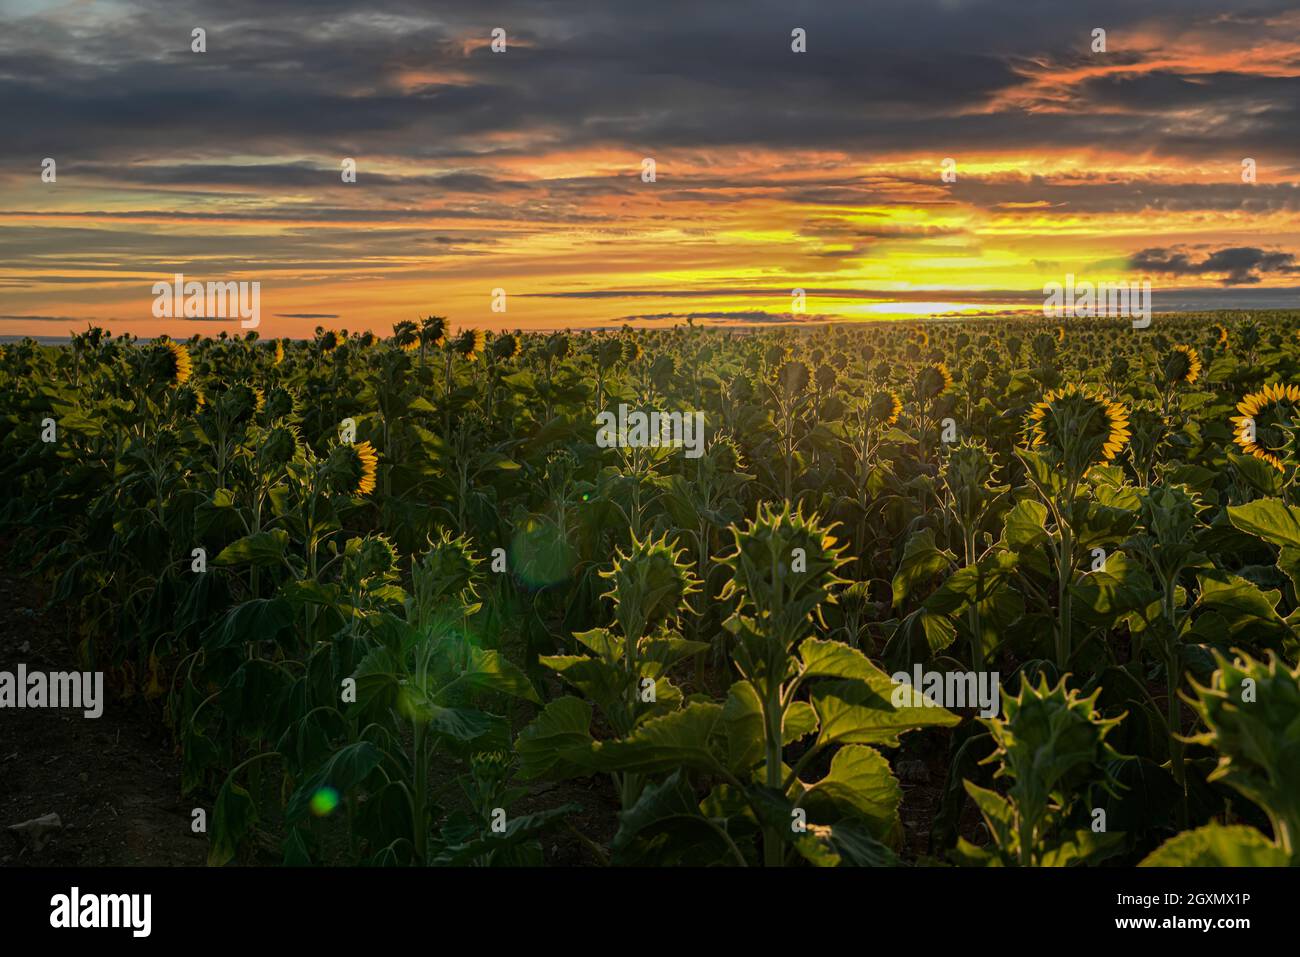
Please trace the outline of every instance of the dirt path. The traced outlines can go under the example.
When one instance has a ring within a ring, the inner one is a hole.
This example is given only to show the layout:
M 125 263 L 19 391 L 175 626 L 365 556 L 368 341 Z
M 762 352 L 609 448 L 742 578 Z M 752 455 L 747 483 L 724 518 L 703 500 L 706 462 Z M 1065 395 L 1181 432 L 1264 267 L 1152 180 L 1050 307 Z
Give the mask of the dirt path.
M 190 807 L 182 805 L 179 793 L 180 765 L 157 720 L 143 711 L 144 705 L 115 701 L 107 694 L 103 714 L 97 719 L 85 719 L 79 711 L 48 709 L 0 709 L 0 866 L 61 866 L 203 865 L 208 842 L 190 831 Z M 41 587 L 0 566 L 0 671 L 14 672 L 21 662 L 31 671 L 69 671 L 78 667 L 61 615 L 48 613 Z M 63 824 L 38 851 L 7 827 L 54 812 Z

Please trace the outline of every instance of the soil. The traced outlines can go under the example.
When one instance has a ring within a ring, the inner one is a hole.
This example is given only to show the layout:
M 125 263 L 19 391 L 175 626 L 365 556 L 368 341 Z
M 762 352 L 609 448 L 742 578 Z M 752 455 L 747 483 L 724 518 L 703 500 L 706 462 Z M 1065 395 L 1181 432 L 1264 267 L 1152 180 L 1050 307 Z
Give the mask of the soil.
M 107 700 L 101 717 L 87 720 L 79 710 L 5 708 L 0 715 L 0 866 L 140 866 L 203 865 L 207 851 L 206 837 L 191 832 L 191 807 L 183 804 L 179 794 L 180 762 L 157 716 L 148 712 L 148 705 L 114 702 L 106 691 Z M 31 671 L 77 671 L 76 657 L 62 614 L 49 612 L 44 591 L 38 583 L 0 566 L 0 671 L 14 672 L 21 662 Z M 62 824 L 39 850 L 9 827 L 53 812 Z

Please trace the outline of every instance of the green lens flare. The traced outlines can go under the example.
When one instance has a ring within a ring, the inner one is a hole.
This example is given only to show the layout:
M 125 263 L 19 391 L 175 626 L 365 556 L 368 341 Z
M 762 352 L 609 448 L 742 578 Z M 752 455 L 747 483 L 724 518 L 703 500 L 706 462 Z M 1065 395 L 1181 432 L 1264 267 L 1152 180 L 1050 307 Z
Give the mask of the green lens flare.
M 325 786 L 314 793 L 310 802 L 310 807 L 313 814 L 319 817 L 327 817 L 337 808 L 340 798 L 338 791 L 331 787 Z

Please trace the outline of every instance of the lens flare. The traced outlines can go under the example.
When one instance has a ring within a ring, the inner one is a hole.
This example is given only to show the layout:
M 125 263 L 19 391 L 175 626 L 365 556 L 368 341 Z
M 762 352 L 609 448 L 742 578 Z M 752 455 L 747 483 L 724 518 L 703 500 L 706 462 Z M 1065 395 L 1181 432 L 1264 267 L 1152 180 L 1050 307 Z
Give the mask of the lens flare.
M 316 791 L 311 798 L 310 803 L 311 812 L 318 817 L 327 817 L 337 808 L 340 798 L 338 791 L 331 787 L 325 786 Z

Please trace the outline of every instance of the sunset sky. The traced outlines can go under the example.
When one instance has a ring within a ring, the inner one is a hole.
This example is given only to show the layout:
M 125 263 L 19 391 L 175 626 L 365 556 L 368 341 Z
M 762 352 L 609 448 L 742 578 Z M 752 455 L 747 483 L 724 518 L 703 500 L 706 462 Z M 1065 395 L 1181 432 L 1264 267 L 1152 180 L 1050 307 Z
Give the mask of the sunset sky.
M 395 321 L 441 313 L 456 327 L 543 328 L 695 322 L 721 324 L 885 318 L 1041 307 L 1046 281 L 1151 279 L 1158 307 L 1300 308 L 1300 11 L 1290 2 L 978 0 L 689 0 L 504 0 L 343 3 L 332 0 L 119 0 L 61 3 L 0 0 L 0 334 L 65 335 L 93 323 L 142 335 L 238 332 L 238 321 L 153 320 L 151 285 L 172 278 L 261 281 L 261 336 L 307 335 L 315 325 L 387 333 Z M 807 290 L 806 314 L 791 315 L 791 289 Z M 193 28 L 205 29 L 207 53 L 191 52 Z M 493 288 L 506 290 L 507 312 L 491 312 Z M 341 182 L 343 159 L 356 159 L 356 183 Z M 1242 159 L 1255 159 L 1257 183 L 1242 182 Z M 807 53 L 791 51 L 793 29 L 806 30 Z M 1093 29 L 1105 28 L 1107 52 L 1092 53 Z M 506 52 L 489 48 L 494 27 L 506 30 Z M 644 157 L 655 159 L 657 182 L 642 182 Z M 956 160 L 956 183 L 941 180 L 943 159 Z M 45 157 L 56 161 L 57 182 L 41 181 Z

